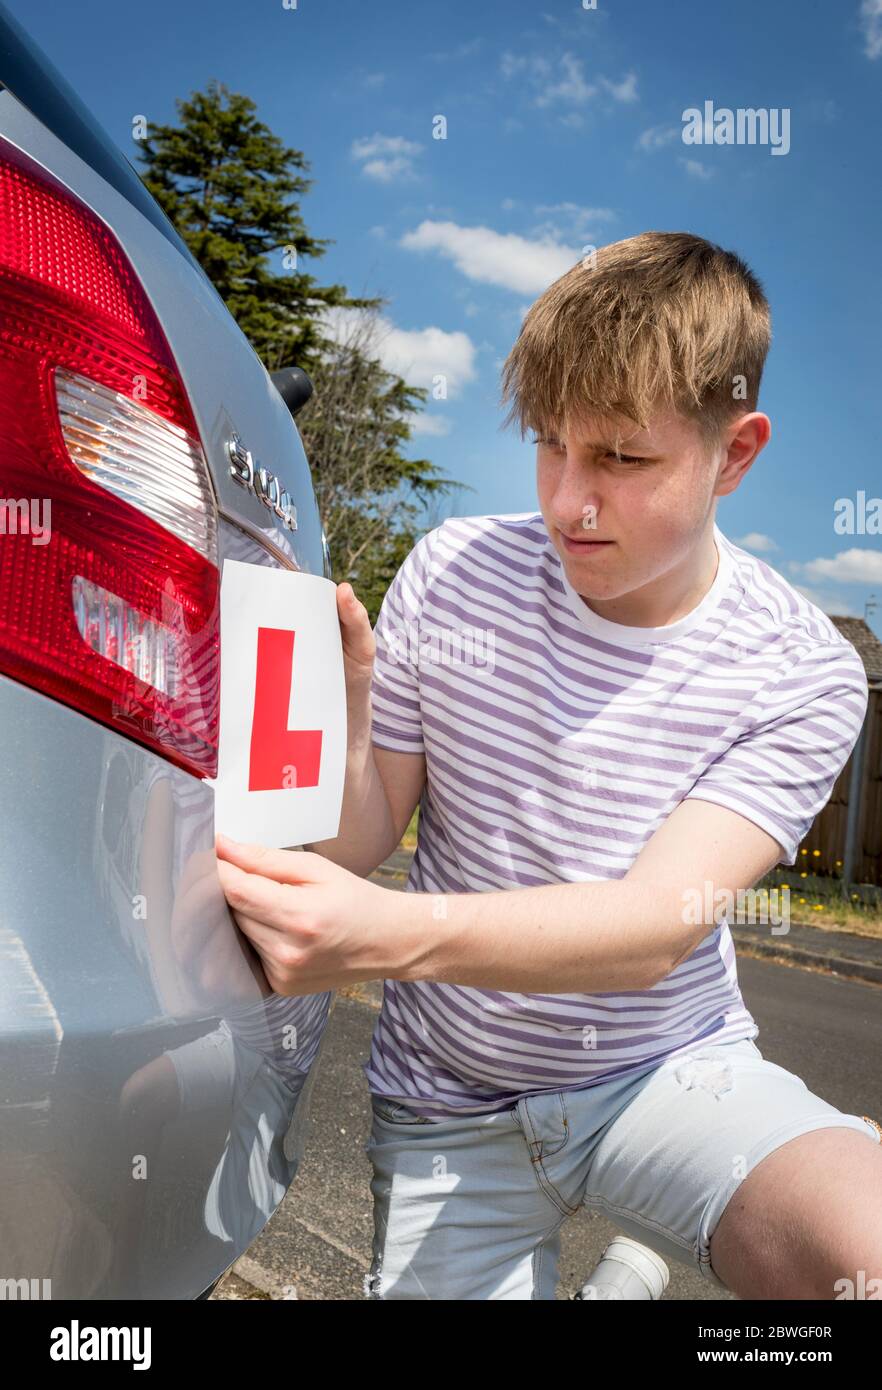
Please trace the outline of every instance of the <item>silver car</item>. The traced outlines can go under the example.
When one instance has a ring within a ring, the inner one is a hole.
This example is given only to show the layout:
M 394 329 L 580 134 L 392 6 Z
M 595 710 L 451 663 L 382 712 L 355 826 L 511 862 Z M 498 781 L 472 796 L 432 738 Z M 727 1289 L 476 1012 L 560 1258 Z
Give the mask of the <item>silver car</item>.
M 21 1299 L 189 1299 L 203 1297 L 264 1226 L 292 1182 L 303 1146 L 311 1085 L 332 996 L 284 998 L 271 993 L 253 950 L 232 921 L 215 870 L 212 778 L 216 772 L 219 699 L 219 583 L 223 557 L 330 576 L 327 549 L 295 414 L 312 389 L 302 371 L 268 374 L 203 272 L 135 172 L 17 22 L 0 7 L 0 720 L 5 745 L 0 783 L 0 1296 Z

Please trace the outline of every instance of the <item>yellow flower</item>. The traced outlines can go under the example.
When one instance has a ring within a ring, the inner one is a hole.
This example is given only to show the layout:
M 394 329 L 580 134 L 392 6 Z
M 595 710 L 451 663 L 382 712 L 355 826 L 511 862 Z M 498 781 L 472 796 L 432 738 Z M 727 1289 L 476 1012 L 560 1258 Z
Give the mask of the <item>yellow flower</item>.
M 819 857 L 821 852 L 819 850 L 815 850 L 812 852 L 814 857 Z
M 813 906 L 813 910 L 823 910 L 822 905 L 820 904 L 814 904 Z
M 807 849 L 803 849 L 799 852 L 803 855 L 807 855 L 808 853 Z
M 800 898 L 799 900 L 800 904 L 805 904 L 806 902 L 807 901 L 803 898 Z

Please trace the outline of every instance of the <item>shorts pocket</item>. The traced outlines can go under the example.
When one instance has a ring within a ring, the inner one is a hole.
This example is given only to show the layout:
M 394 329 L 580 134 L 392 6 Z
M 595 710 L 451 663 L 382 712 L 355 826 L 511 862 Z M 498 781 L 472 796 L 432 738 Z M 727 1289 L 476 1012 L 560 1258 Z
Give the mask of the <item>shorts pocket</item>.
M 401 1125 L 416 1123 L 427 1124 L 433 1122 L 427 1117 L 417 1115 L 404 1104 L 384 1097 L 372 1096 L 371 1101 L 372 1109 L 375 1116 L 386 1123 Z

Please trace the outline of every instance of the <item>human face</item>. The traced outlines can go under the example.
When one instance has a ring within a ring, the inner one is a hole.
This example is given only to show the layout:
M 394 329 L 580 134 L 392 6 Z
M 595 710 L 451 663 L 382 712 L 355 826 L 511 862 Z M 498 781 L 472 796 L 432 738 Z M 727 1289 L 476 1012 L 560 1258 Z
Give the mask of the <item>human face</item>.
M 669 409 L 654 413 L 646 429 L 637 429 L 633 422 L 601 418 L 573 425 L 566 437 L 554 433 L 537 439 L 537 486 L 540 511 L 570 583 L 593 610 L 615 622 L 638 626 L 666 625 L 693 609 L 712 583 L 718 561 L 712 537 L 716 494 L 732 491 L 765 441 L 763 427 L 729 426 L 718 447 L 709 445 L 694 422 Z M 741 421 L 768 421 L 766 416 L 745 416 Z M 620 434 L 616 453 L 616 425 Z

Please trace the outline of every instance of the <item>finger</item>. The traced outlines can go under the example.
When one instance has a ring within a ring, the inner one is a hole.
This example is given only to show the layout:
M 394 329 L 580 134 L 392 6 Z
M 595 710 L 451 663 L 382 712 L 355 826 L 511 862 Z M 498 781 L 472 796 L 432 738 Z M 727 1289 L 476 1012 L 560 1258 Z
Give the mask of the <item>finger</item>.
M 229 905 L 234 911 L 255 918 L 276 932 L 290 929 L 292 922 L 292 903 L 289 885 L 283 885 L 259 873 L 250 873 L 231 863 L 219 859 L 217 867 L 222 889 Z
M 262 973 L 263 979 L 271 993 L 298 994 L 308 994 L 314 992 L 312 985 L 304 979 L 303 988 L 292 987 L 290 966 L 283 970 L 278 963 L 279 934 L 259 920 L 237 912 L 233 914 L 255 957 L 257 967 Z M 265 987 L 262 980 L 258 980 L 262 994 Z
M 279 883 L 291 883 L 312 882 L 322 877 L 323 860 L 312 852 L 299 850 L 270 849 L 261 845 L 239 842 L 219 833 L 215 836 L 218 859 L 232 863 L 255 874 L 262 875 Z
M 273 954 L 278 945 L 279 933 L 258 919 L 242 911 L 233 910 L 232 914 L 239 929 L 251 946 L 263 960 L 265 956 Z

